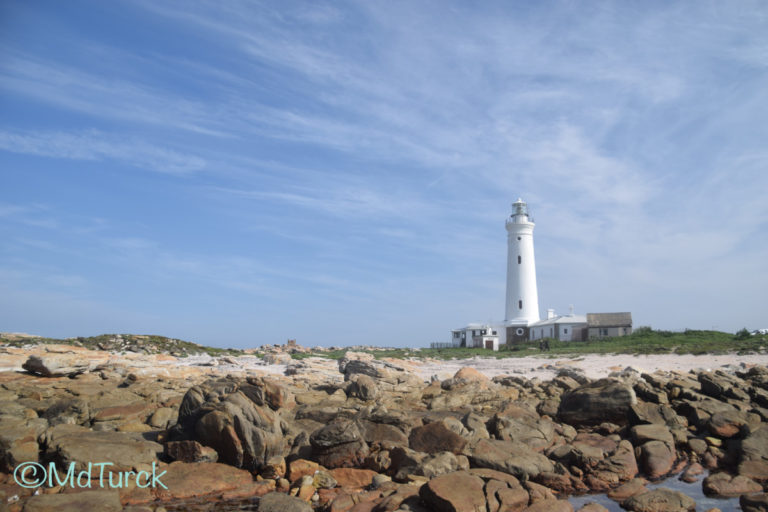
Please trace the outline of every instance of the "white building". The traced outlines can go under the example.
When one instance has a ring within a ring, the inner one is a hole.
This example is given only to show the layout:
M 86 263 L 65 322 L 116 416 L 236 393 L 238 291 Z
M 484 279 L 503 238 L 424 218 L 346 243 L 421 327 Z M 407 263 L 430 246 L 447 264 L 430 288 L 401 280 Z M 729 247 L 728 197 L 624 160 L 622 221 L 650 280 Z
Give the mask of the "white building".
M 582 341 L 586 339 L 587 333 L 587 317 L 584 315 L 575 315 L 572 309 L 568 315 L 555 315 L 554 309 L 547 309 L 547 318 L 533 324 L 528 328 L 530 329 L 529 338 L 532 341 L 547 338 L 555 339 L 561 341 Z
M 453 347 L 482 348 L 491 349 L 498 352 L 500 338 L 499 333 L 500 327 L 487 324 L 468 324 L 468 326 L 452 330 L 451 341 Z

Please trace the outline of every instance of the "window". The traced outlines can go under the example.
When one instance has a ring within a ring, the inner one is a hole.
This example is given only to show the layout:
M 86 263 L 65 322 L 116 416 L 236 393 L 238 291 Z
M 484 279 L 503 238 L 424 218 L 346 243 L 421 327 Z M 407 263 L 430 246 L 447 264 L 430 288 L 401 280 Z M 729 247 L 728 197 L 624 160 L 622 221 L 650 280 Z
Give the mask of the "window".
M 492 333 L 492 335 L 497 335 L 497 331 L 495 330 L 493 330 Z
M 518 235 L 517 240 L 520 241 L 521 239 L 520 235 L 519 237 Z
M 568 334 L 568 329 L 566 328 L 564 328 L 563 332 L 565 333 L 563 334 Z
M 518 264 L 521 264 L 521 257 L 522 256 L 518 255 L 517 260 L 518 260 Z
M 523 301 L 521 300 L 519 300 L 519 309 L 523 310 L 521 309 L 523 309 Z
M 460 334 L 459 332 L 454 332 L 454 338 L 459 338 Z

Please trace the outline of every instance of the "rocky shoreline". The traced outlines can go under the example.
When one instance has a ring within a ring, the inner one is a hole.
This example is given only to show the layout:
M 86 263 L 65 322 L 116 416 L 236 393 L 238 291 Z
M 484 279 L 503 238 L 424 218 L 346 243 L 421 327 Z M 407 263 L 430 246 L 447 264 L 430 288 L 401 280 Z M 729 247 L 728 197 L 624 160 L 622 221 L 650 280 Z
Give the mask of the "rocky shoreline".
M 417 365 L 407 361 L 374 359 L 370 354 L 349 352 L 340 361 L 275 359 L 273 366 L 259 358 L 209 358 L 183 364 L 166 354 L 121 355 L 69 346 L 49 345 L 41 348 L 0 348 L 0 436 L 0 511 L 113 510 L 146 511 L 179 510 L 344 511 L 573 511 L 566 497 L 587 493 L 605 493 L 628 511 L 695 510 L 693 499 L 677 491 L 646 485 L 674 474 L 701 485 L 707 496 L 739 496 L 742 511 L 768 511 L 768 368 L 747 363 L 708 371 L 657 371 L 645 374 L 628 368 L 595 380 L 571 365 L 552 366 L 550 380 L 513 373 L 489 377 L 469 366 L 448 377 L 425 380 Z M 162 473 L 162 486 L 143 486 L 127 479 L 119 488 L 106 487 L 90 472 L 90 486 L 53 485 L 27 489 L 17 484 L 19 465 L 31 462 L 84 472 L 90 463 L 107 463 L 110 476 Z M 587 512 L 607 510 L 596 503 L 578 509 Z

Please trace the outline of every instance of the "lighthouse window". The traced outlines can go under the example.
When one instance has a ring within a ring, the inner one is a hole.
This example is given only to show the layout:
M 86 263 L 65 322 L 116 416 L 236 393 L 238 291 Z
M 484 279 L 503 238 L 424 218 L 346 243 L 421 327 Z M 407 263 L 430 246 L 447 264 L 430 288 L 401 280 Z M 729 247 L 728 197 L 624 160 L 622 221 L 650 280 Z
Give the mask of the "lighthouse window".
M 521 264 L 521 257 L 519 254 L 517 260 L 518 260 L 518 264 Z
M 517 240 L 520 241 L 521 239 L 520 235 L 519 237 L 518 235 Z
M 521 300 L 519 300 L 519 309 L 523 309 L 523 301 Z

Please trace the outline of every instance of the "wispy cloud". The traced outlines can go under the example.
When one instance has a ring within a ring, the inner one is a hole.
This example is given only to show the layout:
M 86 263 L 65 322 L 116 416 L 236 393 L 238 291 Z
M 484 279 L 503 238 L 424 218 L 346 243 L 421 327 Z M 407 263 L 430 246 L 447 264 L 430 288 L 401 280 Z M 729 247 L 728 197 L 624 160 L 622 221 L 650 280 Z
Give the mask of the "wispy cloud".
M 0 149 L 11 152 L 48 157 L 78 160 L 114 160 L 137 167 L 170 174 L 185 174 L 201 170 L 206 167 L 206 161 L 200 157 L 162 148 L 139 140 L 125 140 L 96 131 L 89 131 L 77 133 L 51 132 L 15 133 L 0 130 Z

